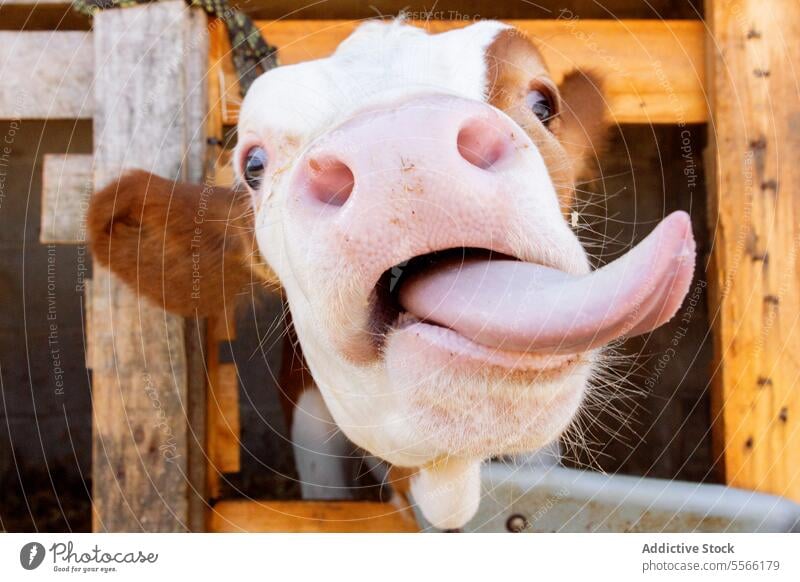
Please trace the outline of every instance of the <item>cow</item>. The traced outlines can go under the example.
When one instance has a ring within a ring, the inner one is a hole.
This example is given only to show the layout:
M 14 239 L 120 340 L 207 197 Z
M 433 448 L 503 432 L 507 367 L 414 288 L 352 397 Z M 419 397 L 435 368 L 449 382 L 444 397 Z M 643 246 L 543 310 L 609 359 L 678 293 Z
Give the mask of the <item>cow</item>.
M 434 527 L 461 528 L 476 512 L 480 498 L 480 466 L 488 458 L 536 451 L 557 440 L 576 417 L 605 346 L 623 337 L 647 333 L 673 318 L 688 291 L 694 268 L 695 248 L 689 216 L 681 211 L 667 216 L 644 241 L 610 264 L 594 270 L 569 220 L 578 182 L 590 172 L 605 135 L 606 106 L 599 77 L 590 71 L 573 70 L 556 85 L 533 41 L 511 25 L 485 20 L 435 35 L 400 20 L 364 22 L 329 57 L 274 69 L 257 78 L 242 103 L 232 161 L 238 183 L 231 189 L 173 182 L 138 170 L 128 173 L 93 196 L 88 222 L 95 258 L 140 292 L 170 311 L 190 316 L 220 313 L 253 280 L 279 285 L 288 303 L 293 329 L 310 373 L 292 372 L 298 392 L 291 433 L 298 450 L 313 448 L 324 458 L 335 458 L 350 442 L 406 474 L 414 502 Z M 299 465 L 301 479 L 313 481 L 314 462 Z M 197 242 L 195 217 L 202 202 L 205 219 Z M 331 439 L 333 425 L 342 435 Z

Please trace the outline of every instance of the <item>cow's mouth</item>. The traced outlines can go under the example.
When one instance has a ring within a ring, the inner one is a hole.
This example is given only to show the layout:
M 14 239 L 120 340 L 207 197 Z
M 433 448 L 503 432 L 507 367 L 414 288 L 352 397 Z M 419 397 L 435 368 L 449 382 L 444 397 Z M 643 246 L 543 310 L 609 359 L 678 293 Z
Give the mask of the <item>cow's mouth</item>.
M 425 273 L 434 272 L 440 269 L 482 261 L 502 260 L 513 261 L 518 259 L 488 249 L 471 247 L 457 247 L 419 255 L 392 267 L 383 273 L 375 287 L 370 302 L 370 331 L 377 348 L 381 349 L 390 330 L 401 328 L 414 322 L 419 321 L 442 327 L 448 327 L 433 321 L 428 321 L 420 314 L 409 311 L 401 302 L 401 291 L 406 283 L 414 280 Z
M 442 328 L 483 349 L 540 356 L 569 356 L 584 353 L 622 337 L 647 333 L 671 319 L 678 309 L 689 287 L 694 267 L 694 242 L 688 215 L 675 212 L 660 224 L 647 238 L 621 258 L 589 274 L 578 276 L 538 264 L 524 262 L 486 249 L 456 248 L 418 256 L 385 272 L 375 287 L 371 303 L 371 332 L 379 350 L 391 332 L 420 324 Z

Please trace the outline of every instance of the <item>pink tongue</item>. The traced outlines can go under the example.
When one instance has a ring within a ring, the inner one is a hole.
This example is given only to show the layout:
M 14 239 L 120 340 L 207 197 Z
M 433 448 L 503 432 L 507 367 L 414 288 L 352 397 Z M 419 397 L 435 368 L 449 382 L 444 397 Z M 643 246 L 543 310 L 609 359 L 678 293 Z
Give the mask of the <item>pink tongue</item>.
M 405 281 L 400 291 L 400 302 L 404 309 L 420 319 L 449 328 L 479 344 L 514 351 L 570 354 L 602 346 L 618 338 L 646 333 L 667 322 L 676 313 L 689 289 L 694 267 L 695 247 L 689 217 L 685 212 L 675 212 L 662 221 L 652 233 L 624 256 L 598 270 L 583 276 L 575 276 L 545 266 L 508 260 L 457 260 L 436 266 L 413 276 Z

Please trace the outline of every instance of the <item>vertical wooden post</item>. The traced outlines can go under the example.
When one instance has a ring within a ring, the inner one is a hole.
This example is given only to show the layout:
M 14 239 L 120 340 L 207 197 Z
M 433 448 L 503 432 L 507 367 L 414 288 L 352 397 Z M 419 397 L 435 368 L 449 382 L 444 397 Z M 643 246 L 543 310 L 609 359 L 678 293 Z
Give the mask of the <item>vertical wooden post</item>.
M 206 414 L 207 489 L 210 499 L 216 500 L 221 494 L 221 476 L 225 473 L 237 473 L 240 469 L 240 438 L 238 374 L 235 363 L 222 363 L 219 358 L 222 342 L 235 340 L 236 330 L 234 306 L 226 306 L 225 312 L 209 319 L 207 342 L 208 394 Z M 221 20 L 215 19 L 209 25 L 210 46 L 208 72 L 208 89 L 209 111 L 206 121 L 206 130 L 210 140 L 214 145 L 207 148 L 207 177 L 212 176 L 214 185 L 230 187 L 232 182 L 226 172 L 231 168 L 228 153 L 222 147 L 224 139 L 223 109 L 221 95 L 224 79 L 223 63 L 230 58 L 230 51 L 223 51 L 224 41 L 228 39 L 226 27 Z
M 91 298 L 93 395 L 94 415 L 93 479 L 95 531 L 179 531 L 202 528 L 205 475 L 197 475 L 196 462 L 204 436 L 203 403 L 193 402 L 200 383 L 202 395 L 206 389 L 197 352 L 203 344 L 203 326 L 165 313 L 122 284 L 108 271 L 95 262 Z M 95 188 L 101 188 L 129 168 L 141 168 L 167 178 L 200 181 L 203 173 L 205 139 L 206 83 L 208 48 L 206 17 L 200 10 L 189 10 L 181 0 L 99 12 L 94 19 L 95 64 L 94 167 Z
M 795 0 L 707 0 L 710 118 L 709 131 L 713 176 L 710 199 L 712 250 L 710 312 L 714 326 L 716 350 L 712 399 L 715 448 L 724 465 L 725 481 L 731 485 L 780 494 L 800 501 L 800 194 L 796 186 L 800 181 L 800 102 L 796 74 L 800 56 L 800 4 Z

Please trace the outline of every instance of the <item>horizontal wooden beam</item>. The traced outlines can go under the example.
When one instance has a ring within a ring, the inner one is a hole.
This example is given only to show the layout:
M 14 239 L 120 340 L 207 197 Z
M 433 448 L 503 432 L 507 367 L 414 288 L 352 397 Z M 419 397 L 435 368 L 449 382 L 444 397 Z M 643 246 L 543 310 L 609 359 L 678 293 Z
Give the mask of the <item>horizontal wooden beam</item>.
M 556 82 L 576 68 L 592 70 L 604 78 L 608 97 L 611 121 L 618 123 L 704 123 L 708 117 L 704 87 L 705 80 L 704 37 L 703 25 L 701 21 L 611 20 L 563 20 L 508 20 L 536 41 Z M 282 64 L 291 64 L 327 56 L 356 28 L 359 22 L 347 20 L 281 20 L 256 23 L 271 44 L 279 47 L 279 59 Z M 216 53 L 226 55 L 218 71 L 224 123 L 231 126 L 237 123 L 240 100 L 237 76 L 230 58 L 230 46 L 225 34 L 212 34 L 212 42 L 223 43 L 223 48 Z M 469 24 L 462 21 L 411 22 L 435 33 Z
M 210 532 L 253 532 L 352 533 L 417 532 L 419 528 L 409 510 L 402 510 L 390 503 L 341 501 L 261 501 L 235 500 L 219 502 L 210 511 Z
M 26 31 L 43 30 L 55 31 L 78 30 L 89 30 L 91 26 L 91 19 L 73 8 L 71 0 L 0 0 L 0 20 L 3 30 L 22 30 Z
M 18 32 L 0 31 L 0 115 L 0 119 L 91 119 L 94 112 L 93 86 L 94 66 L 93 36 L 88 32 Z
M 706 99 L 703 88 L 705 81 L 703 27 L 700 21 L 513 20 L 509 22 L 536 39 L 556 80 L 574 68 L 592 69 L 605 77 L 612 120 L 621 123 L 689 123 L 707 121 Z M 0 32 L 0 60 L 3 64 L 4 81 L 0 86 L 0 119 L 26 118 L 75 119 L 91 118 L 93 114 L 92 81 L 94 63 L 91 32 Z M 257 23 L 265 36 L 279 47 L 281 63 L 288 64 L 329 55 L 354 29 L 359 22 L 338 20 L 283 20 Z M 211 34 L 215 41 L 222 44 L 223 66 L 218 69 L 224 124 L 233 125 L 238 120 L 239 93 L 237 79 L 230 57 L 227 34 Z M 452 21 L 419 23 L 434 33 L 466 24 Z
M 72 4 L 72 0 L 2 0 L 2 5 L 37 6 L 57 6 L 68 7 Z

